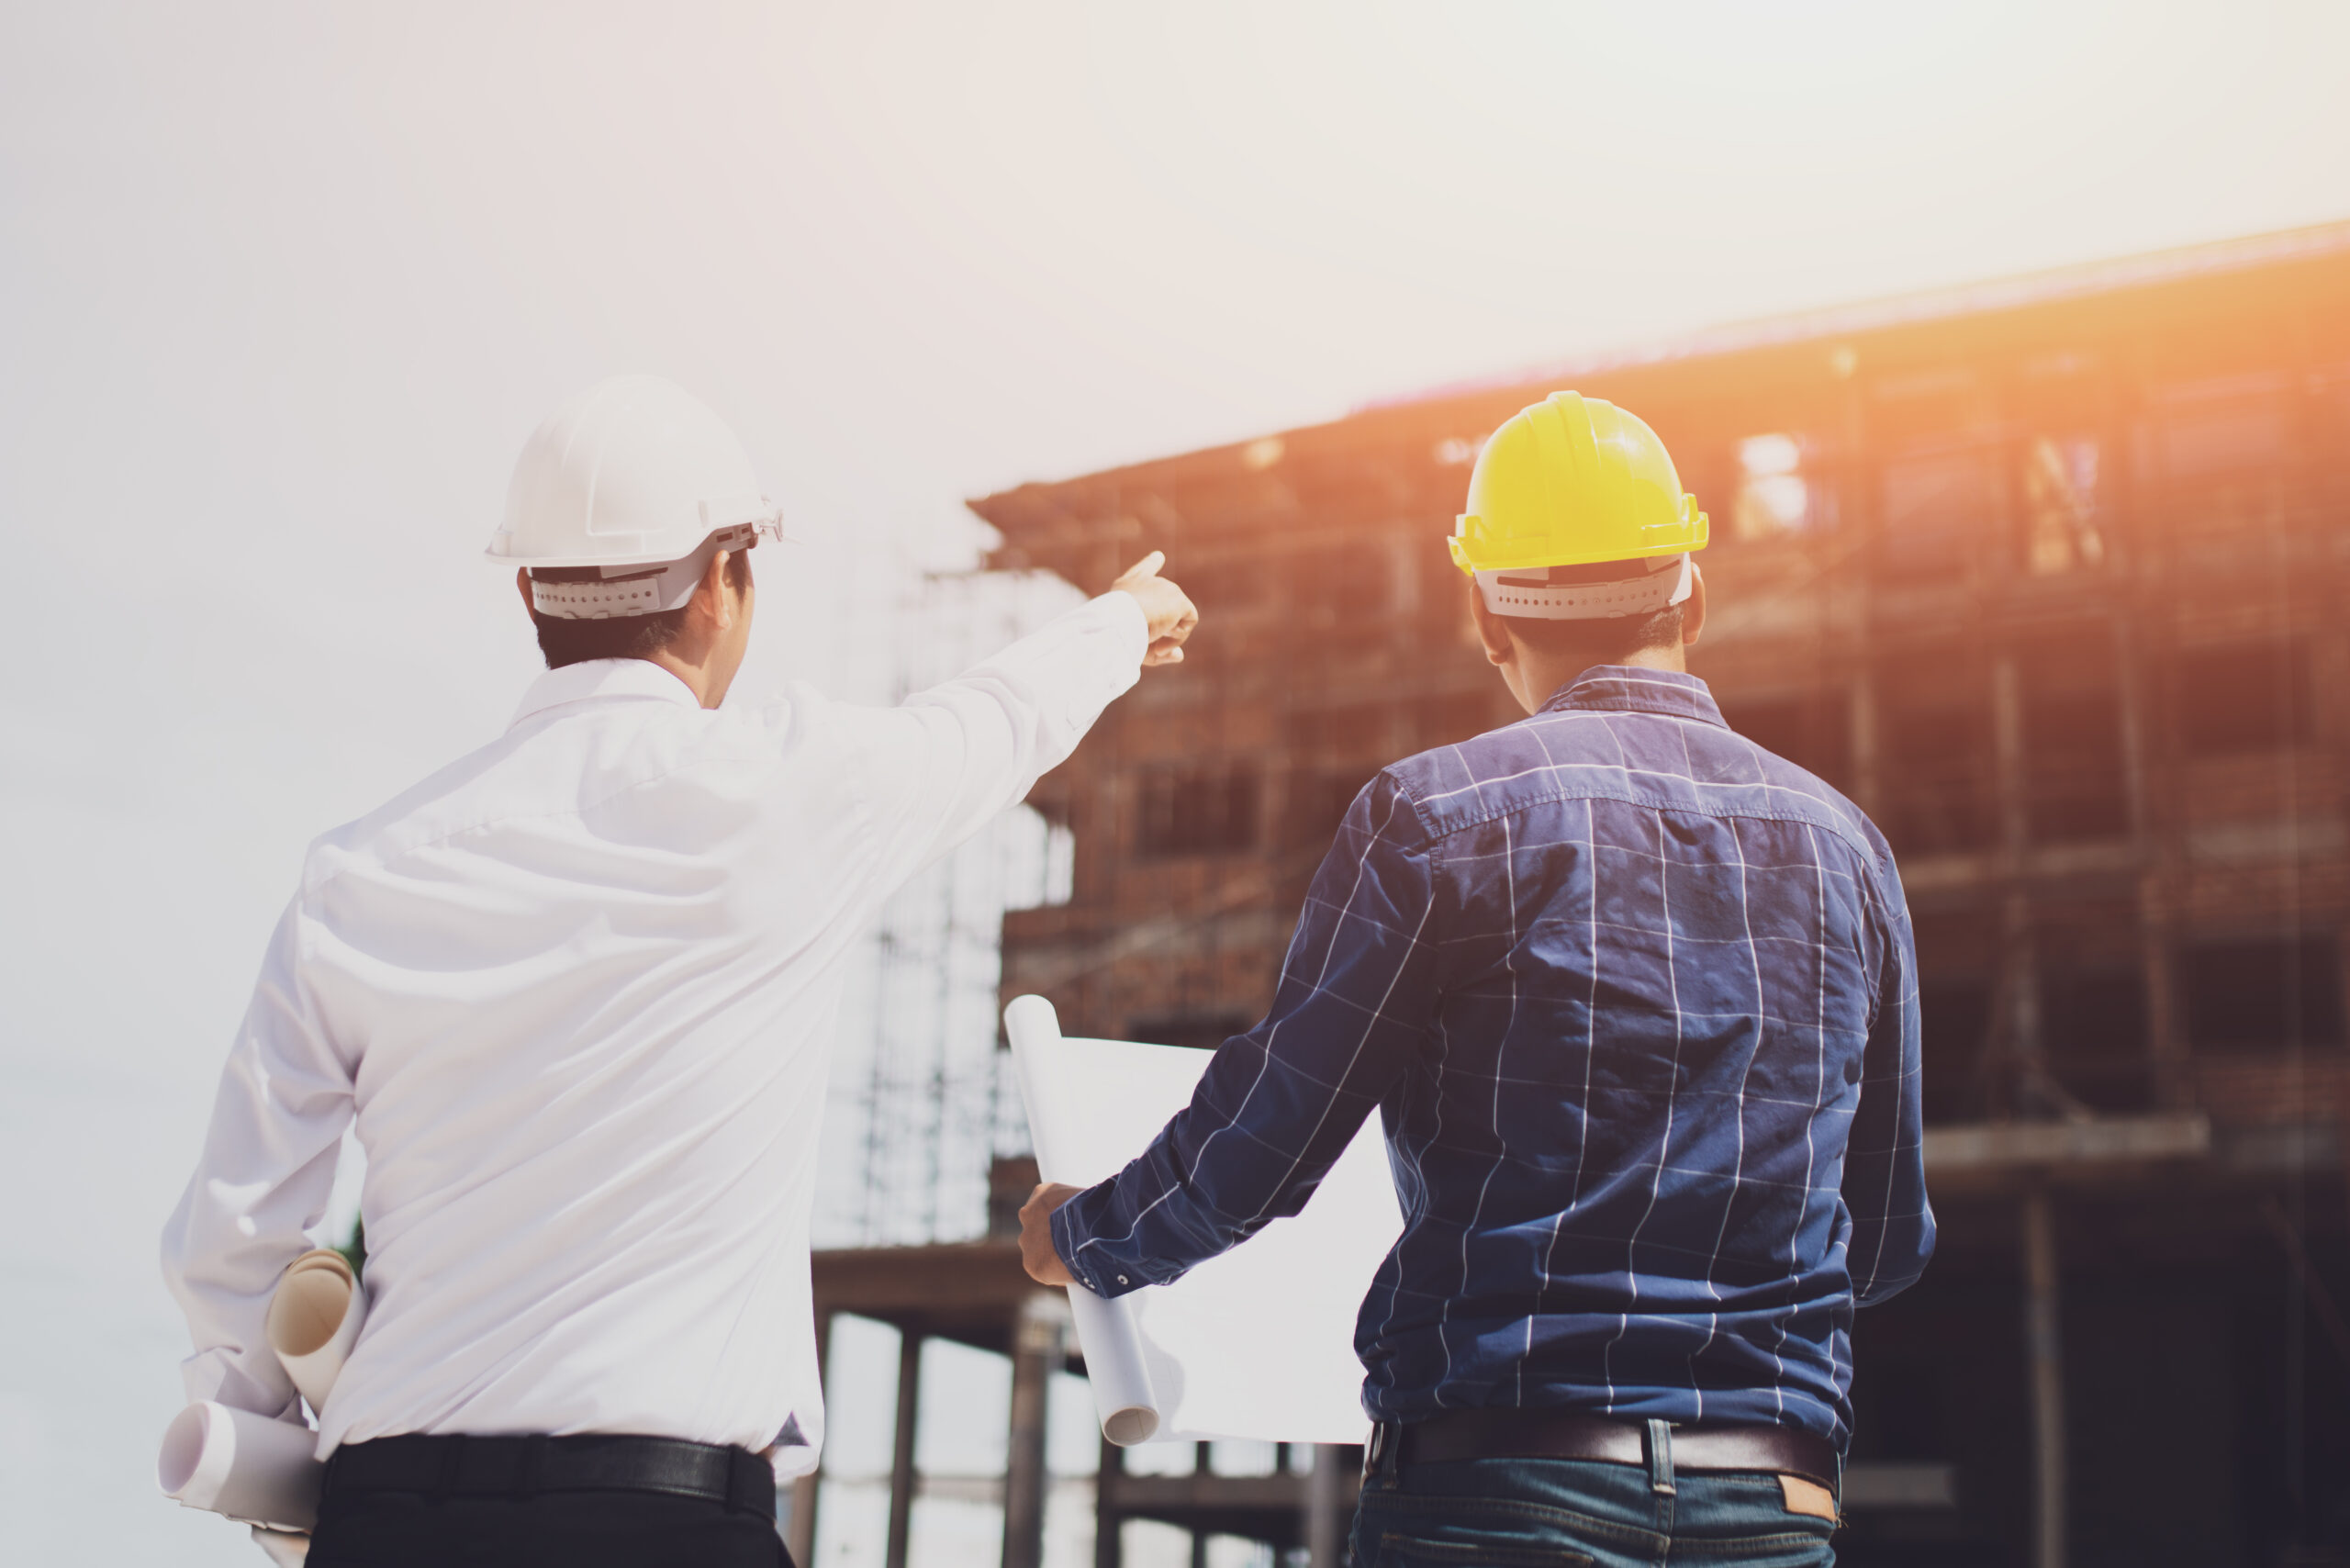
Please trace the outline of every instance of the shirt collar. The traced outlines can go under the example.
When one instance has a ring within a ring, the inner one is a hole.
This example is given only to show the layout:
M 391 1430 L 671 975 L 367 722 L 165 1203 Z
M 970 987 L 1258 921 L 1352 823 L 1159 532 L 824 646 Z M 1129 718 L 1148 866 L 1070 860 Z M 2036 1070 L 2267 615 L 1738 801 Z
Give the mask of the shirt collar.
M 1580 711 L 1639 711 L 1697 720 L 1728 728 L 1704 680 L 1690 674 L 1630 666 L 1603 665 L 1592 666 L 1554 694 L 1541 706 L 1540 712 Z
M 610 698 L 650 698 L 689 707 L 699 707 L 695 695 L 681 678 L 655 663 L 635 657 L 585 661 L 544 672 L 532 682 L 509 722 L 509 730 L 533 715 L 562 704 Z

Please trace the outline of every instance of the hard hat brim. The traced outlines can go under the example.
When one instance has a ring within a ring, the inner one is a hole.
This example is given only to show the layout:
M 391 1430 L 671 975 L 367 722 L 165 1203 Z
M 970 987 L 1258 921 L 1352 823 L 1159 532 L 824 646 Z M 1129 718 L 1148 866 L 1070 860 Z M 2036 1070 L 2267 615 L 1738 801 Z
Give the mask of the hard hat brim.
M 1705 549 L 1709 542 L 1709 516 L 1697 508 L 1695 496 L 1684 494 L 1682 518 L 1674 523 L 1647 526 L 1639 531 L 1646 538 L 1628 547 L 1617 543 L 1581 551 L 1555 548 L 1505 552 L 1494 548 L 1481 516 L 1461 513 L 1447 543 L 1455 565 L 1467 576 L 1481 571 L 1514 571 L 1557 566 L 1580 566 L 1612 560 L 1645 559 Z

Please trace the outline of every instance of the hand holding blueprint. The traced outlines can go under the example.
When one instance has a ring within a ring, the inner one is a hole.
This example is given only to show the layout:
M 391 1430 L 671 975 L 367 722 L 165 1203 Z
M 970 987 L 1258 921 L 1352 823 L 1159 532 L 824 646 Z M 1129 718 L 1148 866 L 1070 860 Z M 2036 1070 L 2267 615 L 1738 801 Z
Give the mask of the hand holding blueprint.
M 255 1538 L 276 1563 L 299 1563 L 307 1557 L 308 1528 L 314 1523 L 324 1467 L 314 1456 L 318 1433 L 299 1421 L 285 1421 L 207 1401 L 187 1406 L 167 1428 L 158 1462 L 158 1483 L 165 1495 L 188 1506 L 217 1512 L 255 1526 Z M 298 1257 L 283 1274 L 265 1317 L 264 1337 L 313 1411 L 320 1411 L 364 1325 L 367 1300 L 350 1265 L 339 1253 L 322 1248 Z
M 1357 1311 L 1375 1271 L 1400 1232 L 1402 1221 L 1376 1120 L 1360 1132 L 1301 1215 L 1273 1222 L 1233 1251 L 1202 1264 L 1169 1286 L 1148 1286 L 1108 1302 L 1078 1286 L 1069 1293 L 1105 1436 L 1113 1443 L 1229 1438 L 1343 1443 L 1362 1442 L 1370 1425 L 1360 1402 L 1363 1372 L 1351 1345 Z M 1023 996 L 1008 1007 L 1005 1020 L 1044 1180 L 1088 1186 L 1118 1173 L 1188 1102 L 1212 1054 L 1197 1049 L 1061 1036 L 1051 1005 L 1039 997 Z

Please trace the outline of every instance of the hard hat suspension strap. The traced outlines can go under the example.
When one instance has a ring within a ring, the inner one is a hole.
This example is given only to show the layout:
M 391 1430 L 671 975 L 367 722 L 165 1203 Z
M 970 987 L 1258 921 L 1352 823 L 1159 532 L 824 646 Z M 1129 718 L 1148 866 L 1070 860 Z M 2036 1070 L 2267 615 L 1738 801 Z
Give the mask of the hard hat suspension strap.
M 775 532 L 773 526 L 746 521 L 713 532 L 693 554 L 675 561 L 647 565 L 532 569 L 531 587 L 533 610 L 548 618 L 580 620 L 629 618 L 674 610 L 687 604 L 718 553 L 754 547 L 763 532 Z
M 1689 553 L 1623 561 L 1510 570 L 1479 570 L 1473 576 L 1485 606 L 1494 614 L 1547 620 L 1614 619 L 1651 613 L 1684 601 L 1693 590 L 1696 569 Z

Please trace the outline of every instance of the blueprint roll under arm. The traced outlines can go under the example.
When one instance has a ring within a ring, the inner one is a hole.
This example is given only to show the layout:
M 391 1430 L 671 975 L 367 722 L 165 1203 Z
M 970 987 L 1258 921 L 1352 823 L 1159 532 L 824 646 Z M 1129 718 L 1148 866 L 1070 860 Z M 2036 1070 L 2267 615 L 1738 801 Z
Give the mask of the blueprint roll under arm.
M 315 1414 L 322 1410 L 328 1394 L 355 1343 L 365 1319 L 365 1297 L 349 1263 L 340 1252 L 321 1248 L 302 1255 L 288 1266 L 272 1300 L 263 1327 L 268 1343 Z
M 314 1524 L 325 1466 L 314 1456 L 319 1434 L 309 1427 L 207 1401 L 185 1407 L 166 1428 L 158 1461 L 158 1482 L 164 1494 L 177 1502 L 278 1532 L 307 1532 Z M 288 1266 L 272 1299 L 263 1325 L 267 1341 L 314 1412 L 321 1410 L 365 1320 L 365 1295 L 347 1261 L 337 1252 L 321 1249 L 304 1254 Z M 300 1551 L 291 1540 L 263 1540 L 274 1560 L 299 1560 Z
M 158 1462 L 158 1480 L 165 1495 L 185 1506 L 284 1530 L 307 1531 L 314 1525 L 324 1467 L 314 1456 L 317 1434 L 309 1428 L 213 1402 L 200 1402 L 183 1410 L 166 1428 Z

